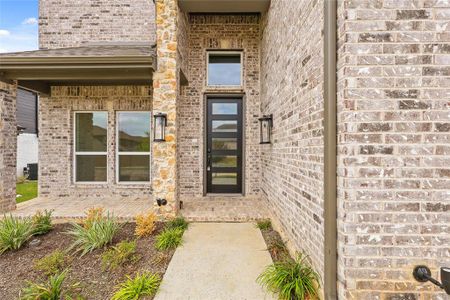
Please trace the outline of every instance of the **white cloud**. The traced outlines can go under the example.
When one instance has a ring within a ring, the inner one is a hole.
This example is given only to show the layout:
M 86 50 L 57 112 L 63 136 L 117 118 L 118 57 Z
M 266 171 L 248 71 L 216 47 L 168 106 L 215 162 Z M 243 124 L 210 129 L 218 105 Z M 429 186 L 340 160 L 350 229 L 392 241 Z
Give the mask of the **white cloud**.
M 4 53 L 8 52 L 7 49 L 0 48 L 0 53 Z
M 0 29 L 0 37 L 9 36 L 10 34 L 10 32 L 8 30 Z
M 21 23 L 24 25 L 35 25 L 39 22 L 38 21 L 35 17 L 31 17 L 26 19 Z

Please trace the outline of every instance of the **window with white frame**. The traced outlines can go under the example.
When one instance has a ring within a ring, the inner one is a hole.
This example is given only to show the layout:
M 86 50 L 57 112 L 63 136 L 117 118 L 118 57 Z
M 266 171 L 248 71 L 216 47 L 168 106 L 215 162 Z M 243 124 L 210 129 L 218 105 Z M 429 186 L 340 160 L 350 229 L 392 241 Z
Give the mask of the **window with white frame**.
M 150 182 L 150 166 L 151 160 L 150 156 L 151 152 L 150 148 L 151 124 L 151 112 L 124 112 L 117 112 L 117 147 L 116 152 L 117 156 L 116 163 L 117 181 L 120 183 L 146 183 Z
M 208 86 L 242 86 L 242 52 L 224 52 L 212 51 L 207 53 L 207 82 Z
M 75 112 L 74 117 L 75 136 L 74 139 L 74 176 L 75 182 L 88 183 L 93 182 L 91 183 L 107 182 L 107 140 L 108 132 L 107 128 L 108 120 L 108 116 L 107 112 L 99 112 Z

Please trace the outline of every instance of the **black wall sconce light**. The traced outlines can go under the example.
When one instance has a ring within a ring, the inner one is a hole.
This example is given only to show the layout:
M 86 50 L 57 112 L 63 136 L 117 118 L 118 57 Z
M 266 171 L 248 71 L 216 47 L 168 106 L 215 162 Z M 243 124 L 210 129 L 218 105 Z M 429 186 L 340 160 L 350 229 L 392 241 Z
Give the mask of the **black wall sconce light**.
M 450 268 L 446 267 L 441 267 L 440 272 L 441 282 L 440 282 L 432 277 L 430 269 L 427 266 L 421 265 L 414 267 L 413 275 L 416 280 L 423 283 L 429 281 L 445 291 L 449 296 L 450 294 Z
M 157 142 L 164 142 L 165 140 L 165 131 L 167 124 L 167 115 L 162 113 L 159 113 L 154 115 L 154 141 Z
M 271 138 L 273 123 L 273 115 L 271 114 L 269 115 L 264 115 L 260 118 L 258 119 L 260 123 L 260 144 L 270 144 L 271 142 Z

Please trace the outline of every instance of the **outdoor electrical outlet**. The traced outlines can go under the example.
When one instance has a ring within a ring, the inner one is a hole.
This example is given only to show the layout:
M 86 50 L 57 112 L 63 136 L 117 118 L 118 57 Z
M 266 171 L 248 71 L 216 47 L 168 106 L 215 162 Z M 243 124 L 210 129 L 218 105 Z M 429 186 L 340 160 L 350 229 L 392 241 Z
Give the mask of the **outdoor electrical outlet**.
M 167 200 L 162 198 L 157 198 L 156 201 L 159 207 L 160 206 L 165 206 L 167 204 Z

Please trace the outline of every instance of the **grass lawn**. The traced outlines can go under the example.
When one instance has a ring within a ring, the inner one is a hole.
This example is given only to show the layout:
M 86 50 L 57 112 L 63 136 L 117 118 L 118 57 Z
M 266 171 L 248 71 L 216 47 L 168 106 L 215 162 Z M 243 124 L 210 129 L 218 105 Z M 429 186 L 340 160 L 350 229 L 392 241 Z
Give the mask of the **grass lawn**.
M 16 200 L 17 204 L 37 197 L 37 181 L 27 181 L 29 182 L 22 183 L 18 183 L 16 186 L 16 191 L 17 195 L 21 195 L 21 197 L 17 197 Z

